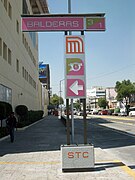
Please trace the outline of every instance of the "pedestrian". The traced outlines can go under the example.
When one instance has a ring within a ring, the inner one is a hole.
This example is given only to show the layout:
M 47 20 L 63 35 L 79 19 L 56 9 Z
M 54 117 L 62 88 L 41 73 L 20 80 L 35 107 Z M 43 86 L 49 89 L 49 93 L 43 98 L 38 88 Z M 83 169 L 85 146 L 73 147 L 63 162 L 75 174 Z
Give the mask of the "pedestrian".
M 6 122 L 7 126 L 10 136 L 11 143 L 12 142 L 14 142 L 14 130 L 17 126 L 17 121 L 15 115 L 14 117 L 14 112 L 11 112 L 11 113 L 7 119 Z

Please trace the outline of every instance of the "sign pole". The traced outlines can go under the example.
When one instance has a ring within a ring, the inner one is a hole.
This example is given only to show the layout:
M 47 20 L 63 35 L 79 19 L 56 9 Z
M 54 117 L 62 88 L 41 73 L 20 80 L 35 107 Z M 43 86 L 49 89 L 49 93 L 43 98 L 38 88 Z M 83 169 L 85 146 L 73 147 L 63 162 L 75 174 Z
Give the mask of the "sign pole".
M 66 99 L 66 107 L 67 117 L 66 121 L 67 135 L 67 145 L 70 145 L 70 129 L 69 116 L 69 99 Z M 65 37 L 67 35 L 67 31 L 65 31 Z
M 71 127 L 72 131 L 71 136 L 72 134 L 71 140 L 72 138 L 72 144 L 74 144 L 74 120 L 73 107 L 74 109 L 73 104 L 73 99 L 71 99 L 71 120 L 72 124 Z M 70 15 L 71 11 L 71 0 L 68 0 L 68 12 Z M 69 35 L 72 35 L 72 33 L 73 32 L 69 31 Z
M 66 122 L 67 132 L 67 145 L 70 145 L 70 129 L 69 116 L 69 99 L 66 99 L 66 106 L 67 118 Z
M 83 112 L 84 126 L 84 144 L 87 144 L 87 126 L 86 113 L 86 99 L 83 99 Z
M 73 107 L 73 99 L 71 99 L 71 112 L 72 126 L 72 144 L 74 144 L 74 120 Z
M 87 125 L 86 112 L 86 98 L 84 98 L 83 101 L 83 112 L 84 126 L 84 144 L 87 144 Z M 84 31 L 81 31 L 81 35 L 84 35 Z

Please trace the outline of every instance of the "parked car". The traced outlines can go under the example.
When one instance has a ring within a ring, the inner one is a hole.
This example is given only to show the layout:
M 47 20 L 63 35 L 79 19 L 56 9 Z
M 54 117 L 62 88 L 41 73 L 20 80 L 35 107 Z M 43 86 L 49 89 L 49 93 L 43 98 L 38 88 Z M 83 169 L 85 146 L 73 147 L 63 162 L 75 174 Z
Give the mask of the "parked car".
M 135 107 L 130 107 L 129 110 L 129 116 L 135 116 Z
M 108 110 L 102 110 L 101 113 L 101 115 L 108 115 Z
M 127 112 L 123 112 L 125 111 L 121 112 L 117 115 L 120 116 L 127 116 Z
M 97 115 L 98 114 L 98 110 L 97 109 L 93 109 L 92 113 L 90 114 Z

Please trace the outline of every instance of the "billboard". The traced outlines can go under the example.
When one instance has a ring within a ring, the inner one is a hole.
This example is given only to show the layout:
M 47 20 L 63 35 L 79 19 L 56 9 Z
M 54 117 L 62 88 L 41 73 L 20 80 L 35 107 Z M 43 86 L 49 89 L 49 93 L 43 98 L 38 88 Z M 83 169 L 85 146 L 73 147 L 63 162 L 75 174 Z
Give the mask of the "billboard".
M 47 78 L 47 68 L 46 64 L 39 64 L 39 78 Z

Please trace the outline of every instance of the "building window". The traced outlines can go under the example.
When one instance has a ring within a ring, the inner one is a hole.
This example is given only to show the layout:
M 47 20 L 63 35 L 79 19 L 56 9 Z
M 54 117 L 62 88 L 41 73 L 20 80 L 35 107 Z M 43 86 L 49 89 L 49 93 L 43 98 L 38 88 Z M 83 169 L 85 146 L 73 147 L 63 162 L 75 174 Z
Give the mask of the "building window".
M 18 34 L 19 32 L 19 23 L 17 19 L 16 24 L 16 30 Z
M 28 7 L 26 1 L 27 0 L 23 0 L 23 6 L 22 13 L 25 14 L 29 14 Z
M 29 34 L 30 36 L 34 47 L 36 47 L 36 33 L 34 32 L 29 32 Z
M 29 74 L 29 82 L 32 86 L 32 78 Z
M 16 70 L 19 74 L 19 61 L 20 60 L 16 59 Z
M 6 61 L 7 59 L 7 46 L 3 41 L 3 57 Z
M 0 57 L 2 54 L 2 39 L 0 37 Z
M 12 90 L 9 88 L 1 84 L 0 85 L 0 101 L 2 101 L 12 104 Z
M 25 74 L 24 77 L 26 81 L 27 78 L 27 72 L 25 68 Z
M 8 14 L 10 18 L 11 20 L 12 18 L 12 7 L 10 3 L 8 3 Z
M 8 63 L 11 65 L 12 58 L 11 60 L 12 57 L 11 56 L 11 51 L 12 50 L 8 49 Z
M 7 11 L 7 0 L 4 0 L 4 6 Z
M 23 45 L 25 42 L 25 38 L 23 32 L 22 34 L 22 39 Z
M 28 71 L 26 74 L 26 79 L 28 82 Z
M 23 74 L 25 74 L 24 67 L 22 67 L 22 73 L 23 79 L 25 75 Z

